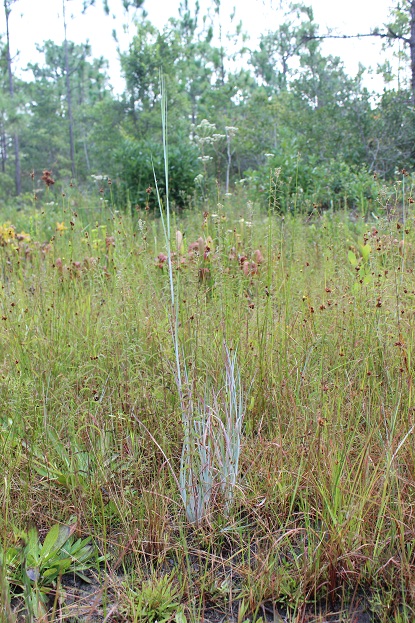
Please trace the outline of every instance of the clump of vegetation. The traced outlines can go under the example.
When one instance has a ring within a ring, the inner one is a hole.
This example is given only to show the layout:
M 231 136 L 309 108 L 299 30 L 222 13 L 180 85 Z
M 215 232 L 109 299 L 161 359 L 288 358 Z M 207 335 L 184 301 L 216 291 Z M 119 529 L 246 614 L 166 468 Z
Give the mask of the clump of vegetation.
M 183 608 L 181 604 L 183 592 L 183 588 L 179 586 L 178 579 L 172 573 L 164 575 L 160 577 L 153 573 L 148 579 L 143 581 L 139 587 L 135 586 L 128 586 L 123 598 L 125 613 L 128 620 L 137 623 L 165 623 L 172 620 L 181 623 L 186 620 L 183 614 Z
M 221 22 L 218 2 L 210 25 L 201 27 L 184 2 L 179 17 L 160 32 L 143 19 L 130 48 L 121 58 L 126 81 L 126 96 L 117 100 L 105 88 L 104 63 L 91 60 L 89 46 L 44 44 L 45 65 L 32 65 L 33 83 L 19 86 L 30 102 L 16 120 L 9 38 L 0 58 L 8 72 L 9 95 L 0 104 L 0 196 L 10 196 L 13 165 L 18 199 L 3 206 L 0 224 L 0 458 L 0 621 L 78 620 L 193 623 L 223 617 L 243 623 L 272 619 L 294 622 L 328 619 L 412 623 L 415 616 L 415 488 L 413 374 L 415 228 L 411 86 L 385 92 L 376 102 L 362 86 L 361 75 L 349 79 L 339 59 L 323 56 L 312 10 L 300 4 L 290 6 L 278 31 L 264 35 L 250 57 L 251 72 L 227 73 L 224 50 L 213 45 L 214 28 Z M 393 12 L 394 26 L 381 34 L 408 43 L 411 2 Z M 168 149 L 165 91 L 159 85 L 159 67 L 166 75 L 171 101 L 171 145 Z M 21 187 L 20 165 L 34 165 Z M 156 103 L 162 95 L 162 130 Z M 5 148 L 14 143 L 14 157 Z
M 77 528 L 76 520 L 68 525 L 54 525 L 45 536 L 42 544 L 39 539 L 38 531 L 33 527 L 26 532 L 22 531 L 15 531 L 15 544 L 6 548 L 0 544 L 0 561 L 3 604 L 3 614 L 8 614 L 10 620 L 14 620 L 11 608 L 11 599 L 13 595 L 22 594 L 27 619 L 31 621 L 47 620 L 49 607 L 54 603 L 53 610 L 56 610 L 57 600 L 62 601 L 61 584 L 63 576 L 68 573 L 72 573 L 90 582 L 83 572 L 98 565 L 104 558 L 98 556 L 90 537 L 83 539 L 72 536 Z
M 88 208 L 76 191 L 69 188 L 63 204 L 25 213 L 30 239 L 0 245 L 3 280 L 0 329 L 3 348 L 0 366 L 0 466 L 5 485 L 0 493 L 1 517 L 3 616 L 13 616 L 14 595 L 29 588 L 42 597 L 42 613 L 65 612 L 64 600 L 53 598 L 73 560 L 65 543 L 47 562 L 24 562 L 28 539 L 16 543 L 16 530 L 36 544 L 38 555 L 49 539 L 37 536 L 76 513 L 82 533 L 98 544 L 101 552 L 88 558 L 87 565 L 99 569 L 99 555 L 107 559 L 89 611 L 99 608 L 127 618 L 170 617 L 192 621 L 209 616 L 210 609 L 255 620 L 273 610 L 291 619 L 341 608 L 350 613 L 363 608 L 384 620 L 412 621 L 415 606 L 410 588 L 414 563 L 412 514 L 414 473 L 411 345 L 413 329 L 415 240 L 411 177 L 396 180 L 395 204 L 380 194 L 378 215 L 316 210 L 300 215 L 266 213 L 240 196 L 224 197 L 213 213 L 195 211 L 173 219 L 168 249 L 160 220 L 147 211 L 133 215 L 98 205 Z M 223 432 L 237 433 L 234 419 L 226 430 L 226 404 L 240 391 L 231 383 L 240 383 L 243 393 L 237 464 L 228 452 L 233 443 Z M 191 464 L 183 460 L 183 405 L 192 398 L 194 407 L 189 419 L 195 433 Z M 178 338 L 181 370 L 187 370 L 180 402 L 171 318 Z M 188 495 L 194 482 L 203 487 L 193 499 L 208 502 L 197 509 Z M 170 261 L 176 308 L 173 317 L 167 272 Z M 15 578 L 31 567 L 40 570 L 25 584 Z M 71 540 L 70 549 L 82 543 L 90 551 L 90 542 Z M 199 458 L 194 481 L 186 479 Z M 18 223 L 7 231 L 22 231 Z M 231 469 L 224 481 L 224 464 Z

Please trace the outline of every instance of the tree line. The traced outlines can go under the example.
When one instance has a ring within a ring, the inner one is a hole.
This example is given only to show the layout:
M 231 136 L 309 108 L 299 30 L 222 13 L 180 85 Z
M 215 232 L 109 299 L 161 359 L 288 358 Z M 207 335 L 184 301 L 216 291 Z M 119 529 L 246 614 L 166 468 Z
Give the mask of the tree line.
M 9 16 L 18 0 L 4 0 L 6 31 L 0 42 L 0 199 L 35 191 L 44 170 L 52 172 L 54 179 L 86 186 L 110 179 L 120 201 L 144 207 L 152 205 L 153 165 L 163 192 L 163 161 L 160 114 L 160 71 L 166 77 L 169 105 L 170 190 L 172 202 L 183 208 L 196 198 L 207 199 L 219 184 L 226 194 L 239 184 L 247 184 L 253 194 L 286 208 L 301 198 L 318 205 L 356 205 L 375 196 L 377 179 L 392 179 L 396 171 L 413 167 L 415 155 L 415 0 L 396 1 L 388 23 L 360 36 L 380 37 L 394 54 L 394 42 L 399 41 L 400 63 L 406 66 L 407 79 L 395 86 L 392 62 L 379 67 L 385 78 L 384 92 L 375 96 L 364 86 L 364 67 L 354 76 L 348 75 L 340 58 L 322 53 L 322 40 L 330 35 L 321 34 L 311 7 L 301 3 L 284 4 L 279 28 L 262 35 L 256 48 L 250 48 L 242 24 L 233 19 L 233 32 L 222 33 L 221 0 L 214 0 L 205 15 L 183 0 L 177 18 L 171 18 L 161 32 L 147 18 L 145 12 L 140 13 L 128 50 L 119 55 L 126 88 L 121 95 L 114 95 L 109 85 L 107 60 L 94 58 L 89 44 L 77 45 L 66 38 L 66 0 L 61 0 L 65 35 L 61 45 L 48 40 L 36 46 L 44 60 L 27 65 L 24 79 L 15 75 L 10 50 Z M 125 8 L 141 8 L 143 0 L 122 0 Z M 103 0 L 103 9 L 109 11 L 108 1 Z M 95 2 L 88 0 L 83 10 Z

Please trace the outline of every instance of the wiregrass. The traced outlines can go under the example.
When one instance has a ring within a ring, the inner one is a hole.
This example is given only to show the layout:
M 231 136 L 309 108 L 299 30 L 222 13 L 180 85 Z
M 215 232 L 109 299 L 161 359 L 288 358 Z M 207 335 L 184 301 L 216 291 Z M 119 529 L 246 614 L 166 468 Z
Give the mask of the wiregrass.
M 174 218 L 174 231 L 185 232 L 184 242 L 172 257 L 173 279 L 180 282 L 176 316 L 184 360 L 197 396 L 203 397 L 206 388 L 224 388 L 223 341 L 237 349 L 242 384 L 250 390 L 243 427 L 239 462 L 240 480 L 227 514 L 219 499 L 199 527 L 189 524 L 172 471 L 179 476 L 183 440 L 182 409 L 177 392 L 166 264 L 156 258 L 163 248 L 159 221 L 144 213 L 136 217 L 102 210 L 90 216 L 68 202 L 60 211 L 31 214 L 37 225 L 30 241 L 13 238 L 1 246 L 0 471 L 2 475 L 0 533 L 4 549 L 16 542 L 15 531 L 35 524 L 42 536 L 55 524 L 76 515 L 84 535 L 91 535 L 109 562 L 103 571 L 116 587 L 115 575 L 121 568 L 149 589 L 149 578 L 180 577 L 179 619 L 200 620 L 213 608 L 241 619 L 283 612 L 293 621 L 304 620 L 305 613 L 344 609 L 344 620 L 363 603 L 381 621 L 414 621 L 415 492 L 414 408 L 412 395 L 415 295 L 413 214 L 407 212 L 405 225 L 393 215 L 369 223 L 346 214 L 325 213 L 301 217 L 267 215 L 230 197 L 210 215 L 199 213 Z M 119 589 L 120 615 L 127 610 L 128 589 Z M 174 588 L 167 609 L 169 619 L 178 594 Z M 3 569 L 0 595 L 10 592 Z M 67 228 L 50 232 L 50 225 L 63 222 Z M 153 443 L 136 419 L 140 420 L 158 443 Z M 10 604 L 4 603 L 2 617 L 10 616 Z M 200 239 L 198 252 L 187 248 Z

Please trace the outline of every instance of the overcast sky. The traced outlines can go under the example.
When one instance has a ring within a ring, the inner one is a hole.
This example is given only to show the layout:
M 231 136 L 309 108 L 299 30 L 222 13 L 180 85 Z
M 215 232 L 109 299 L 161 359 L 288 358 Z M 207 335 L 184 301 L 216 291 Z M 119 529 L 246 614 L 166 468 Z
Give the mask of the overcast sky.
M 123 83 L 117 58 L 117 45 L 112 38 L 112 31 L 116 29 L 120 48 L 125 50 L 134 33 L 134 25 L 129 17 L 124 14 L 121 0 L 109 0 L 112 16 L 105 16 L 102 6 L 102 0 L 96 0 L 96 7 L 89 8 L 84 16 L 81 12 L 82 0 L 69 0 L 67 4 L 68 24 L 68 38 L 78 43 L 90 41 L 94 57 L 104 56 L 110 63 L 110 79 L 117 92 L 123 91 Z M 19 51 L 15 66 L 22 68 L 30 61 L 40 60 L 34 45 L 50 38 L 60 44 L 63 38 L 62 11 L 62 0 L 15 0 L 10 18 L 11 47 L 13 55 Z M 369 32 L 371 28 L 382 25 L 387 19 L 392 0 L 308 0 L 304 1 L 314 8 L 315 19 L 322 34 L 329 28 L 340 34 L 346 33 Z M 279 0 L 221 0 L 221 11 L 224 31 L 230 22 L 229 16 L 236 7 L 236 21 L 242 20 L 244 29 L 251 37 L 250 45 L 254 46 L 260 34 L 277 28 L 283 19 Z M 324 43 L 324 53 L 339 55 L 345 63 L 347 71 L 352 75 L 356 73 L 359 62 L 375 69 L 382 56 L 380 39 L 371 39 L 340 41 L 328 41 Z M 157 27 L 162 28 L 169 18 L 177 15 L 180 0 L 145 0 L 144 6 L 149 18 Z M 382 90 L 382 80 L 375 75 L 365 83 L 371 88 Z M 0 32 L 5 33 L 4 15 L 0 16 Z M 201 0 L 202 11 L 211 4 L 210 0 Z M 190 6 L 194 6 L 194 0 L 189 0 Z

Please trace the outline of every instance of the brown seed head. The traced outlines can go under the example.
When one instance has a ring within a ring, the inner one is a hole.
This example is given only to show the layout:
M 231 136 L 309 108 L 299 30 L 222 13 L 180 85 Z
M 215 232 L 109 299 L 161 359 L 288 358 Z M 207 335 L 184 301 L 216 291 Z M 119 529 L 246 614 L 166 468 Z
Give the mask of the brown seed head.
M 47 170 L 44 170 L 41 178 L 44 182 L 48 188 L 55 183 L 54 179 L 52 177 L 52 172 Z

